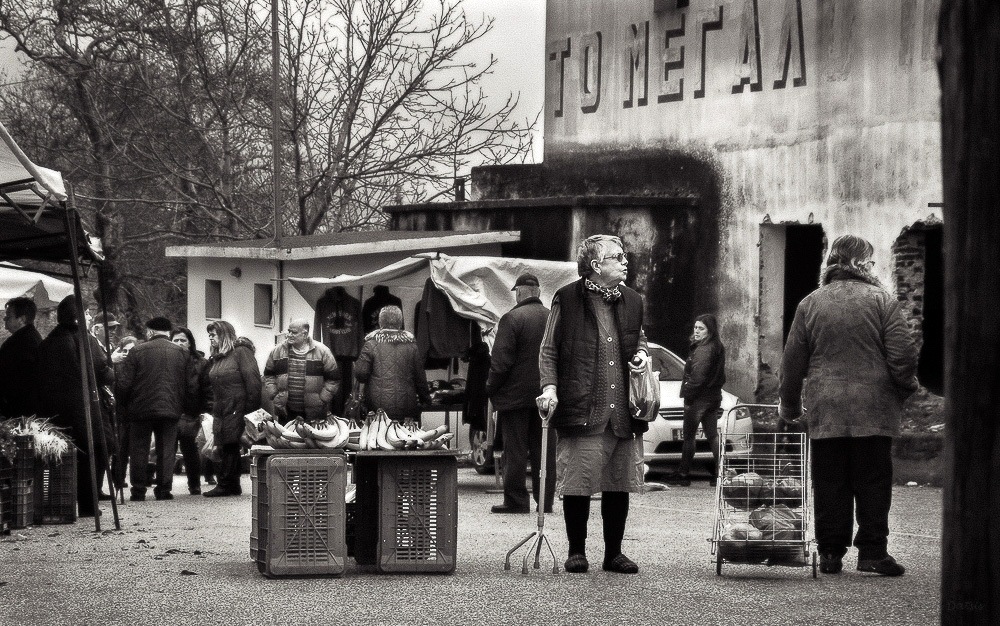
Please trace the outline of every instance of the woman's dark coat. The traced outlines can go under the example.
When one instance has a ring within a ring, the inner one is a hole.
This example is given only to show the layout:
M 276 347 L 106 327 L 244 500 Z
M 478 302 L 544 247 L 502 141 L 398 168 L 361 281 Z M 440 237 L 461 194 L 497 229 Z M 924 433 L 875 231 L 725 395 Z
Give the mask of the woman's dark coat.
M 366 384 L 367 409 L 372 410 L 382 409 L 392 419 L 420 418 L 420 409 L 417 398 L 426 403 L 430 402 L 422 356 L 412 334 L 404 330 L 379 329 L 368 334 L 360 355 L 354 366 L 354 374 L 358 381 Z
M 244 415 L 260 408 L 262 384 L 261 375 L 253 350 L 247 342 L 239 339 L 232 351 L 222 355 L 212 355 L 202 373 L 203 380 L 206 376 L 211 387 L 211 409 L 214 418 L 213 431 L 216 447 L 238 442 L 244 429 Z

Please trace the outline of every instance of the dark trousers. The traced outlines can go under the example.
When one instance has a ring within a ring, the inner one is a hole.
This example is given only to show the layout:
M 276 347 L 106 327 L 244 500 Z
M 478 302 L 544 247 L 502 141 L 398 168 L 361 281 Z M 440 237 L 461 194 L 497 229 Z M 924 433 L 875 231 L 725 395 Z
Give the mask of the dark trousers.
M 695 452 L 697 428 L 700 424 L 709 442 L 716 468 L 718 467 L 719 453 L 718 410 L 721 405 L 721 399 L 698 399 L 685 401 L 684 408 L 682 455 L 677 473 L 684 475 L 688 475 Z
M 235 442 L 230 444 L 224 444 L 220 449 L 221 462 L 216 465 L 218 488 L 236 494 L 241 494 L 242 492 L 240 481 L 241 471 L 241 448 L 239 442 Z
M 188 482 L 189 490 L 195 490 L 200 488 L 200 484 L 202 471 L 202 461 L 199 449 L 195 441 L 195 435 L 182 435 L 178 434 L 178 444 L 183 458 L 185 473 Z
M 79 517 L 90 517 L 94 515 L 93 498 L 94 494 L 90 471 L 89 448 L 87 437 L 87 431 L 81 419 L 72 426 L 72 444 L 77 446 L 76 462 L 77 468 L 77 497 Z M 98 489 L 104 484 L 108 463 L 105 449 L 101 446 L 100 436 L 94 428 L 93 435 L 93 442 L 95 453 L 95 464 Z
M 816 540 L 820 552 L 842 556 L 850 545 L 855 514 L 859 527 L 852 543 L 858 550 L 858 559 L 880 559 L 887 555 L 888 517 L 891 505 L 893 471 L 891 454 L 892 438 L 884 436 L 812 439 L 811 461 L 814 503 Z
M 164 419 L 138 420 L 130 422 L 130 465 L 131 489 L 133 493 L 143 494 L 149 485 L 148 468 L 150 441 L 151 436 L 155 436 L 156 472 L 156 493 L 169 493 L 172 489 L 177 441 L 177 418 L 162 418 Z
M 512 508 L 529 509 L 530 504 L 526 487 L 526 478 L 529 460 L 531 469 L 532 492 L 535 502 L 539 502 L 539 481 L 540 483 L 542 421 L 534 407 L 502 411 L 498 411 L 498 422 L 502 433 L 503 447 L 503 466 L 504 504 Z M 547 445 L 548 449 L 546 462 L 545 511 L 551 511 L 556 485 L 556 433 L 550 428 Z

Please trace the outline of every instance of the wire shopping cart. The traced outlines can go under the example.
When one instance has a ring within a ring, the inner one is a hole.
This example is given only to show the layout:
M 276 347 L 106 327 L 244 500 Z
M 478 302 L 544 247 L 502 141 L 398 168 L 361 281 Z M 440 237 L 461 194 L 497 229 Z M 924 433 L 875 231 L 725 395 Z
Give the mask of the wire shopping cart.
M 721 575 L 723 563 L 776 566 L 811 567 L 813 579 L 817 576 L 816 552 L 812 549 L 809 503 L 809 440 L 804 432 L 746 433 L 749 454 L 727 454 L 725 445 L 720 451 L 716 497 L 716 511 L 711 546 L 717 575 Z M 729 410 L 739 417 L 777 411 L 777 405 L 755 404 L 740 404 Z M 720 441 L 726 441 L 726 433 L 720 433 Z

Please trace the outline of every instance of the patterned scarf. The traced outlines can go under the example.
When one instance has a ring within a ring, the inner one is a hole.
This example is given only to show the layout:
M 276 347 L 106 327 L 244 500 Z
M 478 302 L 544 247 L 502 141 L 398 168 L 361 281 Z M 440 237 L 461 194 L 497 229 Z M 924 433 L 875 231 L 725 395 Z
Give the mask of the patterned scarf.
M 585 279 L 585 288 L 590 291 L 600 294 L 603 299 L 606 303 L 613 303 L 621 297 L 621 292 L 616 285 L 612 290 L 598 285 L 589 279 Z

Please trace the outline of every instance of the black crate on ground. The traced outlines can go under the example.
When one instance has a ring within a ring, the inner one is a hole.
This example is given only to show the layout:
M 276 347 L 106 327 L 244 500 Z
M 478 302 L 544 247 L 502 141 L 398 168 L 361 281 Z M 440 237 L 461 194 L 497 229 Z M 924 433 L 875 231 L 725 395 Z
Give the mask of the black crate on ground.
M 269 577 L 294 576 L 340 575 L 344 572 L 346 559 L 345 528 L 345 497 L 347 464 L 344 454 L 302 455 L 275 453 L 267 458 L 267 526 L 258 528 L 259 536 L 267 535 L 263 556 L 264 574 Z M 262 551 L 258 545 L 258 556 Z
M 34 520 L 34 504 L 33 481 L 14 479 L 12 482 L 12 515 L 10 527 L 14 529 L 25 528 L 31 525 Z
M 76 449 L 72 446 L 56 461 L 46 461 L 36 460 L 35 468 L 34 503 L 34 524 L 63 524 L 76 522 L 77 516 L 77 482 Z
M 8 534 L 10 530 L 13 513 L 13 498 L 12 484 L 14 475 L 12 462 L 4 457 L 0 455 L 0 534 Z
M 405 452 L 397 451 L 359 453 L 356 460 L 357 503 L 355 557 L 358 565 L 373 565 L 379 572 L 406 573 L 450 573 L 455 570 L 457 543 L 457 464 L 454 450 Z
M 15 455 L 13 463 L 14 478 L 21 480 L 32 480 L 35 475 L 34 469 L 36 465 L 33 435 L 17 435 L 14 437 L 15 445 Z

